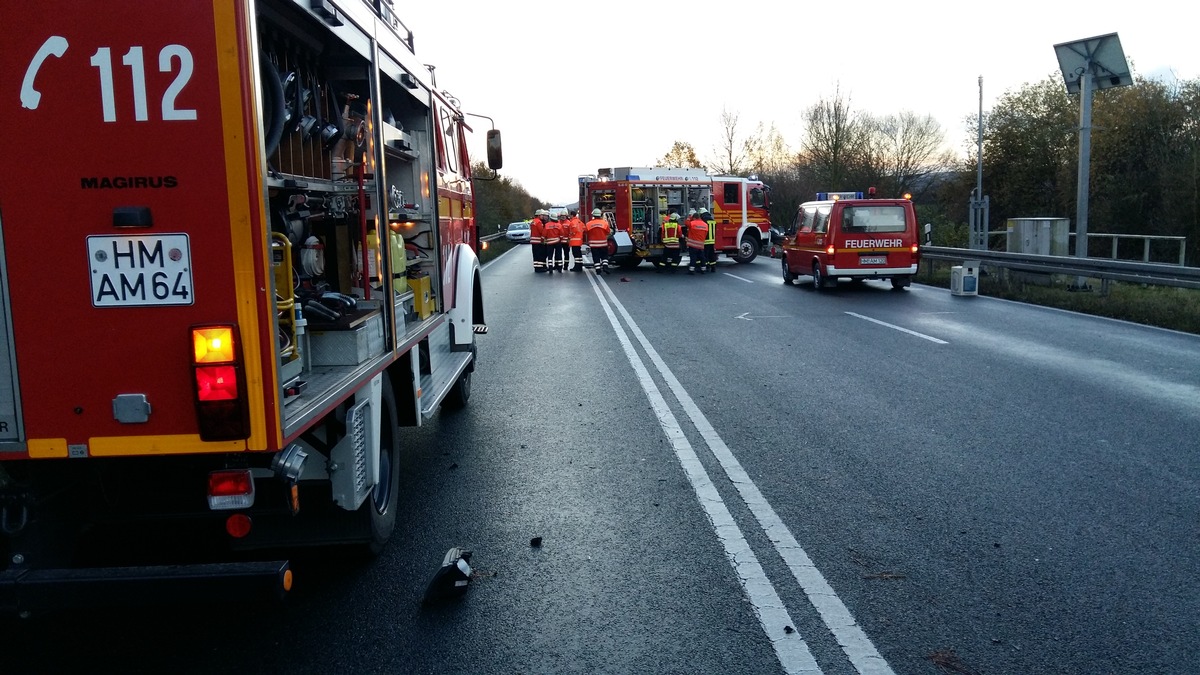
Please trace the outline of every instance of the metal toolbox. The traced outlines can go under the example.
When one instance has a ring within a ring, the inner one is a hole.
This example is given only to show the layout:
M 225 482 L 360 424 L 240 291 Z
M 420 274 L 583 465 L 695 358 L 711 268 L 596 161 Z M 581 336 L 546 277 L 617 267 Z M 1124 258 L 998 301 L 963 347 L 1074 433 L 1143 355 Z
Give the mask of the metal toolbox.
M 377 309 L 370 313 L 354 318 L 345 325 L 330 329 L 316 328 L 310 323 L 309 330 L 309 347 L 312 366 L 351 366 L 361 364 L 370 358 L 383 352 L 384 344 L 382 315 Z

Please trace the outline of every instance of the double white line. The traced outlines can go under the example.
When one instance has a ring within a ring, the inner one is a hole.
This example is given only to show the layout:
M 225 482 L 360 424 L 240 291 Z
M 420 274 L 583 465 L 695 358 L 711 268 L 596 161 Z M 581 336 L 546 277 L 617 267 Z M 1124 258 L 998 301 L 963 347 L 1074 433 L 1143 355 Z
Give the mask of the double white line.
M 856 670 L 865 674 L 893 675 L 893 671 L 858 625 L 849 611 L 746 473 L 740 464 L 611 290 L 591 272 L 588 278 L 662 427 L 742 586 L 786 673 L 818 673 L 822 671 L 779 596 L 717 490 L 614 311 L 619 313 L 659 374 L 667 385 L 745 503 Z

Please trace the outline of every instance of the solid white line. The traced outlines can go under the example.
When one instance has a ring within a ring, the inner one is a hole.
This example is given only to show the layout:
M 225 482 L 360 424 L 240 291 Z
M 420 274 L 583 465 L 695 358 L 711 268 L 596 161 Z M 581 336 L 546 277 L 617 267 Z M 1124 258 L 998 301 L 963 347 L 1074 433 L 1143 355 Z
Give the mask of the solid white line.
M 727 276 L 729 276 L 747 283 L 755 283 L 754 281 L 742 277 L 728 272 L 722 272 Z
M 806 643 L 800 635 L 784 604 L 743 535 L 647 369 L 602 293 L 601 288 L 615 300 L 610 289 L 594 275 L 587 276 L 659 421 L 675 452 L 677 458 L 711 524 L 746 595 L 785 672 L 792 673 L 818 674 L 822 672 Z M 794 632 L 788 633 L 785 627 L 792 627 Z
M 939 344 L 950 344 L 946 341 L 936 338 L 905 328 L 856 313 L 847 311 L 846 314 L 883 326 Z
M 605 287 L 611 301 L 620 313 L 660 374 L 722 467 L 725 473 L 772 543 L 858 673 L 876 675 L 893 675 L 893 671 L 855 620 L 847 608 L 750 478 L 733 454 L 665 363 L 617 298 Z

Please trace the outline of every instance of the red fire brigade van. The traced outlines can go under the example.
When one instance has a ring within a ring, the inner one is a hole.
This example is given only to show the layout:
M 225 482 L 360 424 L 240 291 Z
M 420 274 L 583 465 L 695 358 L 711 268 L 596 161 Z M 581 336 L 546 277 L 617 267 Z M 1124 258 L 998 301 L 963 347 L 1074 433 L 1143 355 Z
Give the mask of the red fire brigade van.
M 834 288 L 839 277 L 855 280 L 890 279 L 893 289 L 906 288 L 917 270 L 920 256 L 917 221 L 913 205 L 909 198 L 889 199 L 864 198 L 861 192 L 818 193 L 816 201 L 803 203 L 782 235 L 782 272 L 785 283 L 792 283 L 797 276 L 811 275 L 814 289 Z

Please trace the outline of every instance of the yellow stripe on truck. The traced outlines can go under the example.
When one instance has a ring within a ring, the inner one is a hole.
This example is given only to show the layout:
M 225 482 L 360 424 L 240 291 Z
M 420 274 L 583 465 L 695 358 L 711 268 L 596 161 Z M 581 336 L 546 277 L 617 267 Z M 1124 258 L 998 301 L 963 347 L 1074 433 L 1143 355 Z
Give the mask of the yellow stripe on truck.
M 260 194 L 249 194 L 250 175 L 247 170 L 247 147 L 259 148 L 257 135 L 247 139 L 243 113 L 247 104 L 243 101 L 240 50 L 243 46 L 239 32 L 237 11 L 243 11 L 243 22 L 250 26 L 251 19 L 243 3 L 213 0 L 216 36 L 227 189 L 230 208 L 230 223 L 238 318 L 243 344 L 254 346 L 243 350 L 249 409 L 250 436 L 234 450 L 267 448 L 264 380 L 270 378 L 270 386 L 279 389 L 274 368 L 265 374 L 259 348 L 259 317 L 257 307 L 260 293 L 255 280 L 255 267 L 260 265 L 262 278 L 269 278 L 265 259 L 255 260 L 251 206 L 259 211 L 260 222 L 266 222 Z M 262 172 L 256 160 L 250 168 L 255 173 L 253 184 L 262 185 Z M 200 442 L 196 436 L 194 450 L 209 451 L 210 444 Z M 252 66 L 247 71 L 257 73 L 259 68 Z M 277 431 L 276 445 L 282 443 Z
M 27 450 L 29 457 L 34 459 L 49 458 L 64 458 L 68 457 L 68 453 L 67 442 L 65 438 L 57 438 L 53 439 L 29 439 L 27 443 Z
M 144 436 L 93 437 L 88 441 L 88 455 L 93 456 L 130 456 L 230 452 L 240 452 L 246 450 L 245 441 L 240 440 L 217 442 L 203 442 L 198 435 L 152 435 Z

